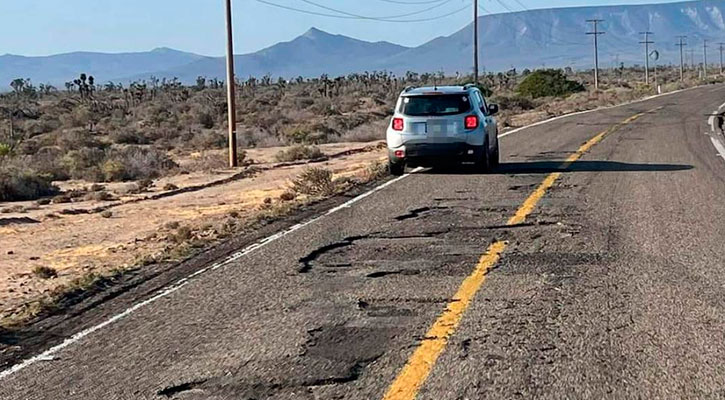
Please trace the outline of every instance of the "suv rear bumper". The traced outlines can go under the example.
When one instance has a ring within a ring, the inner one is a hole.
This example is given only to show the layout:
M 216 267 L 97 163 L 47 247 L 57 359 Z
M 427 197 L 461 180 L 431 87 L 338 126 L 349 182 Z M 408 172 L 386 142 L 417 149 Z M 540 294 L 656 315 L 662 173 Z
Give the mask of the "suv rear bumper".
M 437 164 L 455 162 L 473 162 L 481 159 L 483 152 L 483 146 L 476 146 L 465 143 L 455 143 L 439 144 L 407 144 L 398 148 L 388 148 L 389 159 L 395 163 L 405 163 L 411 166 L 429 166 Z M 403 157 L 395 153 L 403 151 Z

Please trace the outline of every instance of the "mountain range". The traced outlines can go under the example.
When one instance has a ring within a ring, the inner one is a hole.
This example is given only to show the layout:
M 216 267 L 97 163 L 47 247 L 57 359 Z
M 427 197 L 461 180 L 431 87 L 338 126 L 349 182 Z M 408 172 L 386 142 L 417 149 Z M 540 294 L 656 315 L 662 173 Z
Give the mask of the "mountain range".
M 695 49 L 694 62 L 702 62 L 703 38 L 712 42 L 710 60 L 720 62 L 716 42 L 725 42 L 725 3 L 721 0 L 702 0 L 686 2 L 657 4 L 580 7 L 542 9 L 481 16 L 479 20 L 481 67 L 489 71 L 499 71 L 515 67 L 519 69 L 545 66 L 556 67 L 591 68 L 593 56 L 592 36 L 585 34 L 592 29 L 588 19 L 602 19 L 599 28 L 607 33 L 599 38 L 600 59 L 603 65 L 644 63 L 644 49 L 640 43 L 642 30 L 654 32 L 652 49 L 657 49 L 661 56 L 659 63 L 679 63 L 679 49 L 675 44 L 677 35 L 688 35 L 688 49 Z M 439 37 L 416 47 L 406 47 L 387 42 L 369 42 L 329 33 L 313 28 L 296 38 L 253 53 L 235 56 L 236 73 L 241 77 L 270 75 L 274 77 L 308 77 L 326 74 L 333 76 L 365 71 L 386 70 L 398 74 L 408 71 L 425 72 L 467 73 L 471 70 L 473 46 L 473 23 L 449 36 Z M 198 76 L 222 78 L 226 75 L 224 58 L 204 56 L 160 47 L 148 52 L 112 54 L 81 52 L 42 57 L 0 56 L 0 85 L 19 77 L 28 78 L 37 83 L 47 82 L 60 86 L 78 76 L 82 72 L 95 76 L 98 82 L 126 82 L 155 76 L 161 78 L 177 78 L 186 83 L 193 83 Z

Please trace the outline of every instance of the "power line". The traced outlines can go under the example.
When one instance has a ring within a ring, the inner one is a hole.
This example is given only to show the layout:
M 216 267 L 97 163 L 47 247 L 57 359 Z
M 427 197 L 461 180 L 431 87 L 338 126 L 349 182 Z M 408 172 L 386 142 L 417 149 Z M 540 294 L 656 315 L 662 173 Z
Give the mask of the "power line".
M 440 7 L 446 4 L 451 2 L 453 0 L 442 0 L 435 5 L 425 9 L 405 14 L 396 15 L 381 17 L 372 17 L 355 14 L 323 5 L 310 0 L 299 0 L 308 4 L 330 11 L 336 12 L 345 15 L 362 19 L 367 19 L 378 20 L 383 19 L 387 20 L 390 19 L 401 18 L 421 14 L 426 12 Z
M 419 1 L 410 2 L 391 0 L 378 0 L 378 1 L 395 4 L 408 5 L 423 5 L 437 3 L 445 0 L 439 0 Z
M 527 11 L 531 11 L 519 0 L 514 0 L 517 4 L 525 10 Z
M 457 14 L 469 8 L 469 5 L 455 10 L 448 13 L 428 18 L 399 20 L 374 17 L 361 17 L 323 13 L 288 6 L 265 0 L 255 0 L 258 2 L 274 7 L 305 14 L 341 19 L 364 20 L 369 20 L 382 22 L 401 23 L 411 23 L 433 21 Z
M 567 46 L 571 45 L 582 46 L 586 44 L 580 43 L 570 42 L 562 39 L 556 38 L 549 31 L 548 35 L 551 42 L 546 43 L 539 41 L 541 40 L 532 39 L 533 41 L 542 45 Z M 500 0 L 495 1 L 510 13 L 512 17 L 518 20 L 525 25 L 528 25 L 527 21 L 526 21 L 519 16 L 519 12 L 515 11 L 502 1 Z M 535 18 L 547 25 L 549 22 L 543 21 L 537 14 L 533 14 Z M 480 8 L 490 14 L 492 13 L 479 5 Z M 560 43 L 555 43 L 555 41 L 558 42 Z

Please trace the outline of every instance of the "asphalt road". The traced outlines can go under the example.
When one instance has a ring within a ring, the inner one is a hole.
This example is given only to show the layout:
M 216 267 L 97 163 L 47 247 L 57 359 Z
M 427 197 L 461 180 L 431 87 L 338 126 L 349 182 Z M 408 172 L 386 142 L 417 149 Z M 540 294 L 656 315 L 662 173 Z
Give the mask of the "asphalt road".
M 179 288 L 35 361 L 0 378 L 0 399 L 382 399 L 404 399 L 416 394 L 418 399 L 600 398 L 725 398 L 725 222 L 725 167 L 708 136 L 707 116 L 725 101 L 724 86 L 710 86 L 625 106 L 565 118 L 510 134 L 501 140 L 504 163 L 500 171 L 489 176 L 459 171 L 425 171 L 412 174 L 358 201 L 211 271 L 195 276 Z M 427 335 L 433 323 L 452 310 L 460 310 L 461 319 L 444 325 L 451 335 L 443 338 Z M 607 134 L 564 170 L 561 163 L 602 131 Z M 456 297 L 462 284 L 477 279 L 467 303 Z M 530 199 L 547 177 L 561 171 L 537 199 Z M 494 242 L 505 247 L 498 257 L 481 257 Z M 404 366 L 417 360 L 424 366 L 403 378 Z M 525 203 L 530 206 L 523 222 L 510 223 Z M 110 308 L 99 322 L 122 311 L 133 304 Z M 136 295 L 136 302 L 153 297 L 152 292 Z

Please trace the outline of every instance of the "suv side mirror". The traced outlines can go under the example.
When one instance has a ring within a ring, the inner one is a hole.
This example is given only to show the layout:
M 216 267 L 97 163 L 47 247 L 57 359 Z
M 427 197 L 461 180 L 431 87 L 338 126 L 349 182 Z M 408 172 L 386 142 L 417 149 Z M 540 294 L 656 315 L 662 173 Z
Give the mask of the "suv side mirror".
M 496 115 L 499 111 L 499 106 L 496 104 L 489 104 L 488 107 L 488 114 L 494 116 L 492 115 Z

